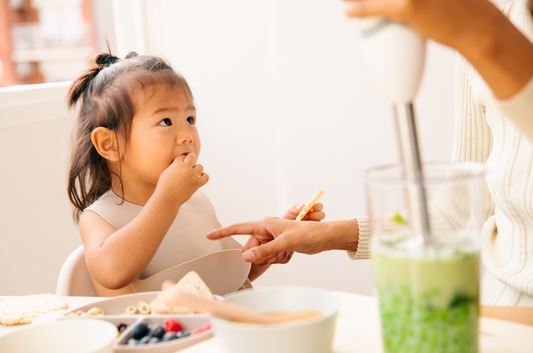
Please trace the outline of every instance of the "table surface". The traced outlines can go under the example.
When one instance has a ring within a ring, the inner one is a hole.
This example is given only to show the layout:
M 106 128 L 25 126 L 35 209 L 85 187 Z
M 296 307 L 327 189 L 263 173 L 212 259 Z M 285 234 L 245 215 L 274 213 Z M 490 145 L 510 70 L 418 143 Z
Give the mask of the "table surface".
M 342 301 L 337 321 L 332 353 L 382 352 L 378 305 L 376 298 L 343 292 L 333 292 Z M 480 353 L 533 353 L 533 326 L 524 325 L 490 318 L 480 317 Z M 216 337 L 180 351 L 180 353 L 223 353 L 218 344 Z M 93 303 L 107 298 L 85 297 L 66 297 L 70 308 L 81 306 Z M 54 321 L 61 315 L 62 310 L 44 315 L 36 319 L 34 324 L 44 323 Z M 0 325 L 0 336 L 28 326 L 29 325 L 6 326 Z M 9 297 L 0 297 L 0 299 L 9 300 Z

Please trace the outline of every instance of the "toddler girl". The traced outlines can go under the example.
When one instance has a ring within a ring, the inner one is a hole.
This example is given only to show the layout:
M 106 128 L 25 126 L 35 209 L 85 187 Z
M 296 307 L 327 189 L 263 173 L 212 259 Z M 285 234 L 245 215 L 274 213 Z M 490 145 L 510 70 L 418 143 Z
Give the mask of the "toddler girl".
M 70 109 L 80 102 L 75 131 L 75 140 L 69 166 L 68 185 L 69 198 L 75 208 L 74 219 L 78 223 L 88 268 L 99 296 L 112 296 L 147 290 L 160 290 L 162 281 L 169 279 L 176 281 L 182 265 L 195 266 L 193 261 L 230 249 L 241 249 L 241 245 L 232 238 L 215 241 L 207 240 L 205 236 L 209 231 L 220 227 L 211 203 L 198 189 L 207 183 L 209 178 L 202 165 L 196 163 L 201 147 L 196 123 L 197 119 L 192 93 L 185 79 L 160 58 L 129 53 L 123 60 L 104 52 L 96 57 L 95 65 L 73 82 L 67 98 Z M 209 269 L 238 285 L 233 290 L 243 287 L 251 287 L 250 282 L 262 274 L 268 266 L 249 265 L 243 261 L 239 251 L 235 252 L 239 257 L 238 265 L 247 266 L 241 275 L 235 273 L 235 266 L 230 268 L 226 260 Z M 321 204 L 317 204 L 308 216 L 311 221 L 324 219 Z M 283 218 L 295 219 L 303 205 L 288 208 Z

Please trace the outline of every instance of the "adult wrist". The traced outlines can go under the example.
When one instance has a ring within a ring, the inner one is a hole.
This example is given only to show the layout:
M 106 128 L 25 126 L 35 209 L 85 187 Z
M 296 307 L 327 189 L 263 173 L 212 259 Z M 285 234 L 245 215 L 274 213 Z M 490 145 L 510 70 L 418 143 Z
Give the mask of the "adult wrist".
M 353 219 L 351 220 L 341 221 L 323 222 L 326 227 L 325 231 L 326 235 L 326 239 L 330 239 L 329 250 L 338 250 L 357 251 L 358 245 L 358 241 L 359 229 L 358 225 L 357 220 Z

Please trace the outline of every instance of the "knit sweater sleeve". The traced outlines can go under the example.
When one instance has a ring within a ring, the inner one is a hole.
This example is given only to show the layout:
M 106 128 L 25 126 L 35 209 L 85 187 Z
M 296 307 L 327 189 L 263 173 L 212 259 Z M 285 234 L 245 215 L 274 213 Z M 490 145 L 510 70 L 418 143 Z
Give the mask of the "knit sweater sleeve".
M 370 226 L 368 217 L 357 217 L 356 220 L 358 223 L 359 229 L 359 233 L 358 246 L 356 251 L 347 251 L 348 255 L 352 260 L 363 259 L 370 259 Z
M 485 107 L 476 102 L 475 94 L 470 79 L 470 74 L 476 71 L 467 61 L 463 56 L 457 54 L 455 69 L 454 87 L 455 101 L 455 118 L 454 137 L 452 159 L 453 162 L 460 162 L 469 161 L 482 163 L 486 163 L 493 148 L 493 138 L 491 130 L 486 120 Z M 494 213 L 494 202 L 490 194 L 487 186 L 485 185 L 484 217 L 487 219 Z
M 505 100 L 497 100 L 498 107 L 503 114 L 514 123 L 519 130 L 533 143 L 533 76 L 526 85 L 516 94 L 510 98 Z

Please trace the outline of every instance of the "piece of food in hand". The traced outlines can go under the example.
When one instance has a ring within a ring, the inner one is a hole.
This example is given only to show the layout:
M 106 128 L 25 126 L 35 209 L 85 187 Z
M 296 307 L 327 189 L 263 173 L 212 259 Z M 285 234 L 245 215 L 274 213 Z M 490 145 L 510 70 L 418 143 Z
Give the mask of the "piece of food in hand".
M 30 324 L 34 318 L 40 315 L 57 310 L 67 309 L 68 305 L 67 300 L 58 295 L 46 293 L 47 294 L 39 294 L 24 296 L 4 301 L 0 303 L 0 324 L 7 325 Z
M 214 300 L 212 293 L 205 283 L 195 271 L 191 271 L 185 275 L 174 287 L 186 292 L 194 294 L 207 299 Z M 175 306 L 169 306 L 164 300 L 163 296 L 165 291 L 160 292 L 157 297 L 157 298 L 150 303 L 151 310 L 152 314 L 191 314 L 195 312 L 187 308 Z
M 297 217 L 296 219 L 297 221 L 301 221 L 305 216 L 318 201 L 323 194 L 324 191 L 320 188 L 304 207 Z

